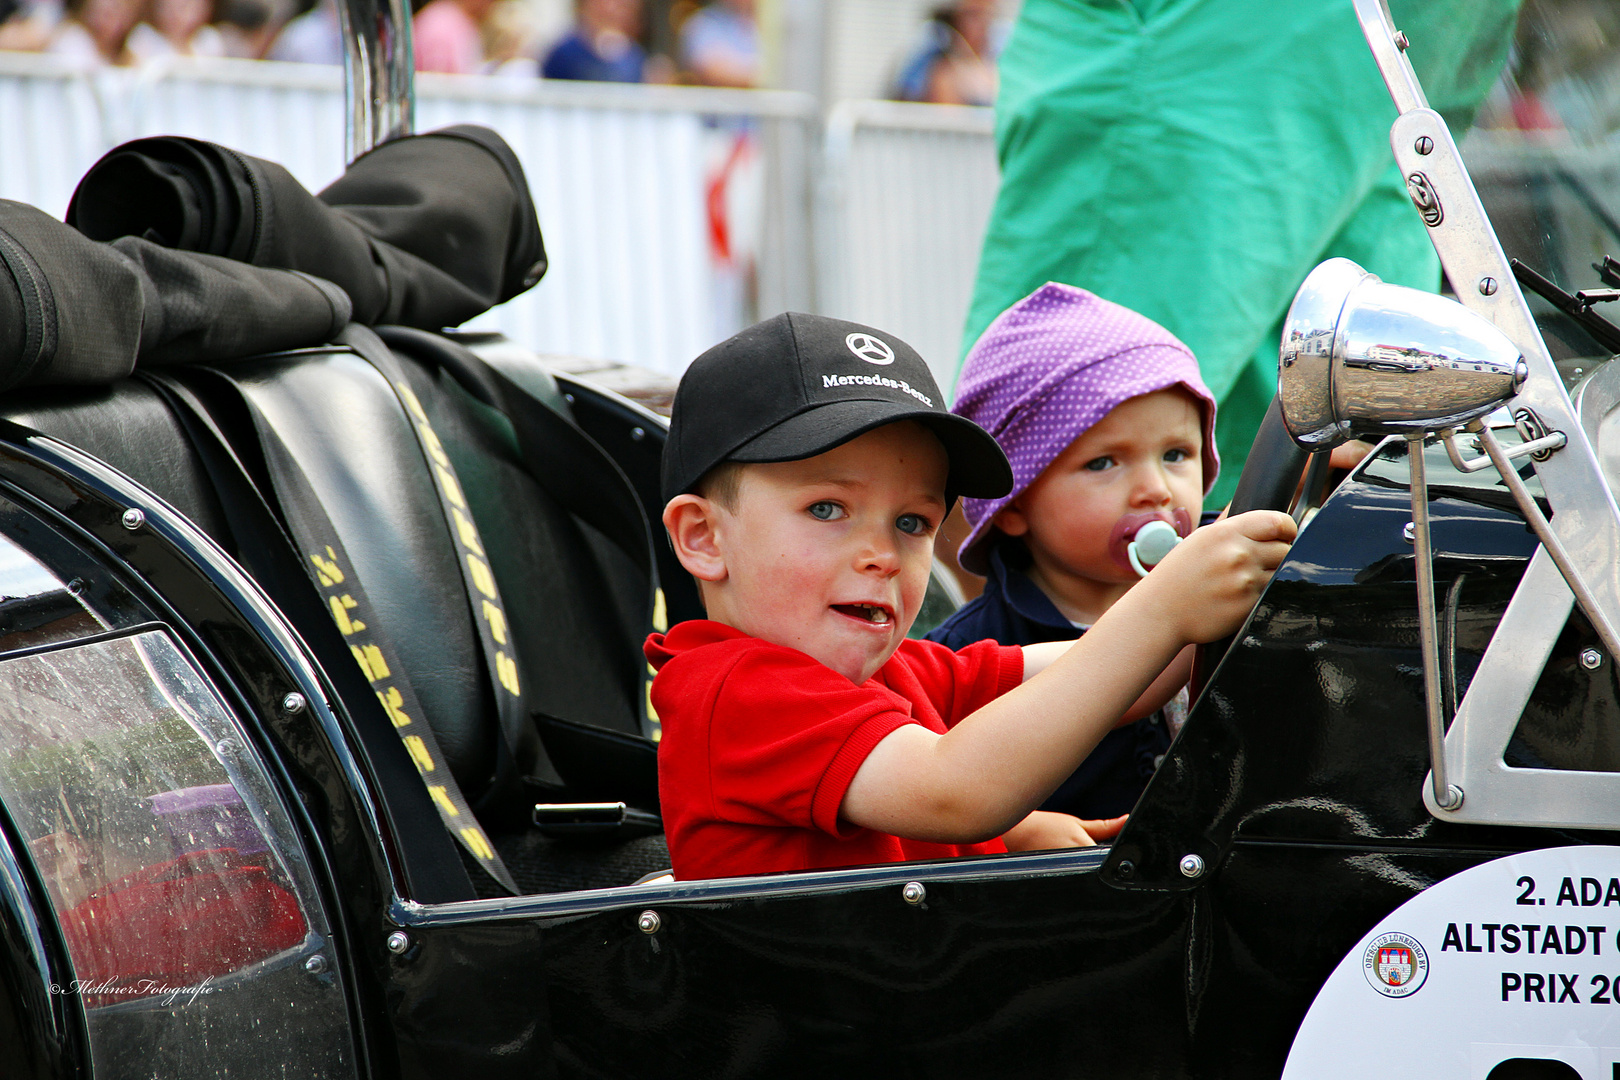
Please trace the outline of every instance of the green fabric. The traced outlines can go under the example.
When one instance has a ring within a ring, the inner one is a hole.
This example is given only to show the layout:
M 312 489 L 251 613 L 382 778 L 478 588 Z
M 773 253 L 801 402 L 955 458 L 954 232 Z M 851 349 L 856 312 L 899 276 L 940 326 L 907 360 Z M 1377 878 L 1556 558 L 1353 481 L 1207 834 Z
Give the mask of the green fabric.
M 963 352 L 998 313 L 1049 280 L 1078 285 L 1154 318 L 1190 345 L 1220 406 L 1218 433 L 1223 473 L 1208 505 L 1225 503 L 1273 390 L 1281 320 L 1304 275 L 1328 256 L 1348 256 L 1388 281 L 1435 290 L 1440 267 L 1392 160 L 1387 133 L 1396 113 L 1346 0 L 1027 0 L 1001 63 L 996 135 L 1003 179 L 984 245 Z M 1460 135 L 1502 67 L 1511 39 L 1519 0 L 1393 0 L 1394 15 L 1413 43 L 1409 53 L 1432 103 Z

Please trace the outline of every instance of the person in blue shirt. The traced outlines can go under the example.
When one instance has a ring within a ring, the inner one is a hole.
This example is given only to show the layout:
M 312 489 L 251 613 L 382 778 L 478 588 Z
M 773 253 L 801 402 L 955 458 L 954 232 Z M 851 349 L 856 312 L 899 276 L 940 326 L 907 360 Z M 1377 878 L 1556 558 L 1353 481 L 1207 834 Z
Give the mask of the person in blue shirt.
M 620 82 L 645 82 L 647 54 L 635 38 L 640 32 L 641 0 L 579 0 L 576 26 L 551 48 L 541 66 L 542 77 L 553 79 Z
M 1014 469 L 1014 488 L 1002 499 L 962 501 L 971 529 L 960 551 L 961 565 L 988 578 L 983 592 L 926 636 L 955 649 L 986 638 L 1011 646 L 1077 638 L 1142 577 L 1130 558 L 1137 532 L 1151 521 L 1164 522 L 1183 538 L 1195 527 L 1219 466 L 1213 442 L 1215 404 L 1190 350 L 1156 322 L 1071 285 L 1048 283 L 1001 314 L 977 341 L 961 368 L 953 411 L 978 423 L 998 439 Z M 1130 811 L 1162 758 L 1186 710 L 1184 692 L 1159 712 L 1111 731 L 1041 808 L 1091 820 L 1117 817 Z M 1164 677 L 1185 684 L 1192 660 L 1189 650 Z

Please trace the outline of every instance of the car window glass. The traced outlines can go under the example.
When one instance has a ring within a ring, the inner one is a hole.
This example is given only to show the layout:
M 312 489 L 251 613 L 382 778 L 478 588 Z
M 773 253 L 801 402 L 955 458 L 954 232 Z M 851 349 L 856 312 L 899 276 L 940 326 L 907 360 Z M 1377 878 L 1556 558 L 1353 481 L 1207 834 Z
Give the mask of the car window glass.
M 300 1062 L 299 1075 L 339 1075 L 353 1068 L 343 998 L 327 940 L 327 926 L 291 825 L 254 751 L 222 702 L 166 634 L 151 632 L 0 661 L 0 799 L 45 885 L 73 965 L 75 981 L 51 992 L 76 996 L 87 1014 L 94 1070 L 98 1076 L 190 1075 L 199 1049 L 237 1040 L 271 1060 Z M 160 1050 L 143 1036 L 167 1026 Z
M 1506 254 L 1527 264 L 1568 292 L 1607 287 L 1593 266 L 1607 254 L 1620 258 L 1620 59 L 1620 6 L 1609 0 L 1526 0 L 1505 70 L 1461 146 L 1463 157 Z M 1551 352 L 1568 376 L 1575 377 L 1573 360 L 1600 361 L 1608 355 L 1547 301 L 1525 290 Z M 1620 321 L 1620 304 L 1608 303 L 1595 308 L 1612 321 Z

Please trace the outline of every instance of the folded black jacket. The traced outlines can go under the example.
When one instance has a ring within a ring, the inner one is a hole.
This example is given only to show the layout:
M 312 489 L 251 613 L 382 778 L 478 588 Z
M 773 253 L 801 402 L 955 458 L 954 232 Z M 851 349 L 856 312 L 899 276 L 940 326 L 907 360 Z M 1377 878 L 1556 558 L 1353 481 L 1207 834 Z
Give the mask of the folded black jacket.
M 350 321 L 350 302 L 341 289 L 305 273 L 251 266 L 222 257 L 167 249 L 140 237 L 125 237 L 110 244 L 91 241 L 69 226 L 26 204 L 0 200 L 0 390 L 22 385 L 105 383 L 129 374 L 137 363 L 176 363 L 200 360 L 222 360 L 328 342 Z
M 463 125 L 386 142 L 353 162 L 343 176 L 315 197 L 281 166 L 199 140 L 170 136 L 134 140 L 109 152 L 81 179 L 66 220 L 95 241 L 138 236 L 162 247 L 221 256 L 253 265 L 302 271 L 338 284 L 352 299 L 354 320 L 371 325 L 396 324 L 434 330 L 459 324 L 535 285 L 547 265 L 536 213 L 520 163 L 500 135 L 480 126 Z

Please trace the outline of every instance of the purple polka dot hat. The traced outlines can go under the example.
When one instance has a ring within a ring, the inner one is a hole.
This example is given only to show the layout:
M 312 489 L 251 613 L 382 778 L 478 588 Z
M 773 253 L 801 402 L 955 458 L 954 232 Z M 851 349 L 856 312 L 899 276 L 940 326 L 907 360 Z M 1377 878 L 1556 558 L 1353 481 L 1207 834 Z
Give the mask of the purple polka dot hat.
M 1205 494 L 1212 488 L 1220 467 L 1214 443 L 1215 400 L 1202 379 L 1193 352 L 1165 329 L 1144 316 L 1074 286 L 1049 282 L 999 315 L 970 350 L 958 378 L 953 412 L 979 424 L 999 442 L 1011 463 L 1015 483 L 1009 493 L 996 499 L 963 499 L 964 512 L 972 528 L 958 553 L 961 564 L 970 571 L 986 574 L 991 524 L 997 513 L 1024 491 L 1061 452 L 1118 405 L 1132 398 L 1181 384 L 1202 403 L 1204 443 L 1202 457 Z

